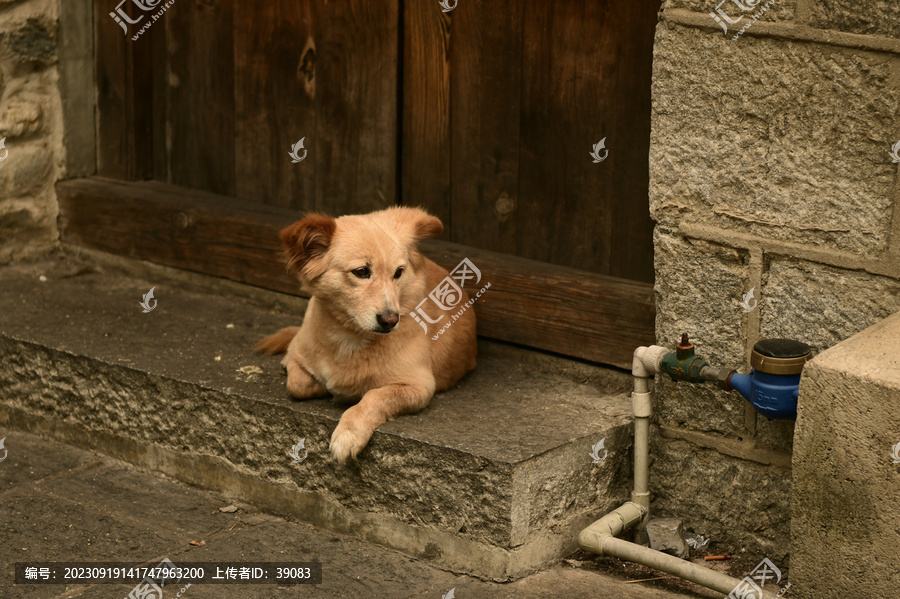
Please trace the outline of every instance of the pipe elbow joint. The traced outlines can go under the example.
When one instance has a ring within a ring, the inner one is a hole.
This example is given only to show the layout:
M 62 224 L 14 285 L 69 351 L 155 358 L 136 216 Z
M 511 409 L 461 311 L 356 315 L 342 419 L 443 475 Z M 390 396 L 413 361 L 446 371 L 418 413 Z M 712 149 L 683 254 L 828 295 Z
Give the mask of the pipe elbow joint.
M 660 366 L 665 355 L 670 351 L 665 348 L 654 344 L 648 347 L 644 346 L 638 347 L 634 352 L 633 359 L 632 376 L 643 378 L 648 378 L 660 372 Z
M 603 545 L 606 539 L 613 537 L 640 522 L 647 513 L 646 508 L 634 502 L 627 502 L 615 510 L 607 514 L 584 529 L 579 535 L 579 544 L 582 549 L 603 555 Z
M 602 549 L 603 539 L 609 535 L 594 529 L 593 525 L 581 531 L 578 538 L 579 545 L 582 550 L 591 552 L 595 554 L 602 555 Z

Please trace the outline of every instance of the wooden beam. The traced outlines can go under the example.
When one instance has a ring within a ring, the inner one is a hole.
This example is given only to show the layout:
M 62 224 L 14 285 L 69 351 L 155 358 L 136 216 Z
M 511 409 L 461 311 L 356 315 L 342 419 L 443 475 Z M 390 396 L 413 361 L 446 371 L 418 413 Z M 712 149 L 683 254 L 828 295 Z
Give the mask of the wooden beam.
M 60 203 L 60 228 L 63 241 L 130 257 L 226 278 L 300 296 L 296 281 L 284 273 L 278 230 L 301 217 L 297 212 L 154 182 L 126 182 L 96 177 L 57 183 L 57 193 Z M 652 286 L 446 242 L 430 240 L 422 243 L 423 252 L 449 270 L 468 257 L 483 273 L 479 286 L 492 285 L 476 304 L 480 335 L 629 369 L 634 347 L 653 343 L 655 314 Z
M 94 0 L 71 0 L 59 3 L 59 22 L 66 25 L 59 27 L 59 84 L 64 121 L 66 161 L 65 176 L 69 178 L 90 176 L 97 172 L 95 114 L 96 92 L 94 52 L 94 16 L 92 6 Z M 113 21 L 107 16 L 108 24 L 116 26 Z

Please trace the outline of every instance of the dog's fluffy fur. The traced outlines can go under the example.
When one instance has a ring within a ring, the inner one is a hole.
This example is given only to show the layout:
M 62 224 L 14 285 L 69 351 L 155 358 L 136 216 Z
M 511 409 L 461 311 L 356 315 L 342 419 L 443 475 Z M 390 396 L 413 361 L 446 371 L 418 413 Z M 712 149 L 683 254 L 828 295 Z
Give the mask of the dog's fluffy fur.
M 410 315 L 422 299 L 450 273 L 419 253 L 417 241 L 440 234 L 444 228 L 439 219 L 418 208 L 395 207 L 365 215 L 344 216 L 337 219 L 314 213 L 281 231 L 289 272 L 295 274 L 311 297 L 302 326 L 285 328 L 257 343 L 257 350 L 270 354 L 287 351 L 282 363 L 287 368 L 287 390 L 298 399 L 332 396 L 339 399 L 360 401 L 345 411 L 331 439 L 331 453 L 341 462 L 354 457 L 365 447 L 377 427 L 399 415 L 418 411 L 426 407 L 435 392 L 447 389 L 476 366 L 476 326 L 474 310 L 466 310 L 442 335 L 432 340 L 449 315 L 429 327 L 427 334 Z

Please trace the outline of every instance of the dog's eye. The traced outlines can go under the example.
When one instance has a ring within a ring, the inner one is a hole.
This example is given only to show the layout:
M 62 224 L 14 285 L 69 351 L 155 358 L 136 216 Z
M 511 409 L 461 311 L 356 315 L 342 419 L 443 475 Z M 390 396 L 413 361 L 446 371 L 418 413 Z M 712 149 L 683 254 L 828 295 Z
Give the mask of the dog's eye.
M 393 278 L 395 279 L 399 279 L 404 271 L 403 267 L 398 267 L 394 274 Z
M 351 271 L 353 275 L 357 277 L 357 278 L 366 279 L 370 278 L 371 274 L 371 270 L 367 267 L 360 267 Z

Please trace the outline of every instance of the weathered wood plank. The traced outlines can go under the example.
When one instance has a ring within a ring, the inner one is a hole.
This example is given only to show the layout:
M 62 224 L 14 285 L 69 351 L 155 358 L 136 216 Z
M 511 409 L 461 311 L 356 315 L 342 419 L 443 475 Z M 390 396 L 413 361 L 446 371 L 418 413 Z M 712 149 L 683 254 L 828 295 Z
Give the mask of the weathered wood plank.
M 97 139 L 97 172 L 102 175 L 125 180 L 146 179 L 152 177 L 151 106 L 147 100 L 151 94 L 151 49 L 148 38 L 131 39 L 148 17 L 131 2 L 122 5 L 131 20 L 142 19 L 135 25 L 128 25 L 128 35 L 110 15 L 111 4 L 94 2 L 94 17 L 98 124 Z
M 479 335 L 629 369 L 635 347 L 654 343 L 655 308 L 652 285 L 605 276 L 531 260 L 440 241 L 425 241 L 422 245 L 424 251 L 434 260 L 449 270 L 455 267 L 463 257 L 468 257 L 484 273 L 480 287 L 491 282 L 491 288 L 477 301 L 476 308 Z
M 523 53 L 522 136 L 519 185 L 521 204 L 514 216 L 518 237 L 517 255 L 602 273 L 652 282 L 652 227 L 648 209 L 649 94 L 652 41 L 646 34 L 656 23 L 657 0 L 643 0 L 632 3 L 542 0 L 526 4 Z M 609 157 L 595 165 L 588 152 L 604 137 Z
M 57 183 L 61 214 L 60 223 L 62 241 L 222 277 L 288 293 L 299 293 L 296 282 L 284 272 L 278 230 L 298 217 L 292 211 L 152 182 L 129 183 L 100 178 L 88 178 Z M 475 304 L 481 335 L 621 367 L 630 368 L 633 348 L 654 342 L 654 310 L 651 286 L 430 239 L 422 245 L 425 253 L 450 270 L 466 256 L 484 273 L 481 285 L 491 282 L 490 290 Z
M 285 292 L 295 292 L 297 285 L 285 272 L 279 261 L 281 250 L 277 232 L 297 216 L 274 208 L 205 192 L 172 186 L 150 181 L 132 184 L 98 177 L 68 181 L 57 187 L 61 208 L 60 228 L 66 241 L 122 255 L 228 278 Z
M 142 43 L 149 43 L 151 47 L 151 82 L 152 96 L 146 100 L 152 103 L 152 164 L 153 180 L 166 183 L 170 182 L 169 171 L 170 152 L 168 139 L 169 133 L 168 121 L 169 107 L 168 103 L 170 80 L 168 73 L 168 55 L 167 20 L 168 8 L 161 18 L 154 22 L 150 30 L 144 33 L 141 37 L 150 37 Z
M 402 114 L 401 201 L 403 205 L 425 207 L 445 223 L 445 237 L 449 239 L 452 232 L 450 193 L 450 21 L 452 13 L 444 13 L 438 3 L 433 0 L 408 0 L 403 3 L 403 70 L 402 83 L 403 93 Z
M 652 239 L 653 223 L 649 213 L 649 161 L 651 101 L 652 55 L 656 28 L 661 0 L 641 0 L 627 3 L 618 3 L 610 30 L 628 30 L 630 34 L 621 38 L 620 55 L 628 57 L 629 66 L 626 71 L 615 67 L 608 76 L 615 79 L 615 103 L 629 105 L 629 110 L 622 115 L 622 126 L 628 132 L 618 141 L 617 151 L 631 166 L 628 172 L 616 173 L 620 179 L 621 201 L 613 201 L 613 228 L 610 242 L 612 263 L 608 274 L 652 283 L 654 279 Z
M 522 86 L 522 44 L 524 3 L 516 0 L 477 0 L 459 4 L 452 14 L 451 34 L 453 38 L 451 57 L 452 156 L 452 227 L 450 239 L 455 242 L 523 256 L 529 255 L 526 249 L 541 241 L 523 238 L 516 215 L 521 215 L 519 176 L 520 118 Z M 552 203 L 554 198 L 546 197 L 545 202 Z
M 65 133 L 64 139 L 66 154 L 65 176 L 69 178 L 82 177 L 96 174 L 97 166 L 95 115 L 96 94 L 94 52 L 94 16 L 92 0 L 71 0 L 59 4 L 59 22 L 67 24 L 59 29 L 59 80 L 60 94 L 65 100 L 62 105 Z M 107 14 L 108 25 L 121 31 Z
M 174 3 L 161 18 L 166 20 L 168 60 L 168 123 L 171 148 L 169 159 L 169 181 L 177 185 L 228 195 L 235 194 L 235 134 L 233 0 L 186 0 Z
M 317 7 L 316 132 L 316 210 L 343 214 L 369 211 L 397 204 L 397 144 L 399 136 L 397 119 L 398 38 L 399 0 L 323 2 Z
M 235 26 L 235 72 L 237 197 L 296 210 L 312 210 L 316 208 L 315 186 L 317 169 L 342 166 L 319 163 L 316 148 L 316 116 L 315 112 L 317 53 L 314 31 L 317 0 L 272 0 L 261 4 L 240 2 L 236 5 Z M 293 163 L 288 151 L 302 138 L 305 152 L 299 149 L 300 162 Z

